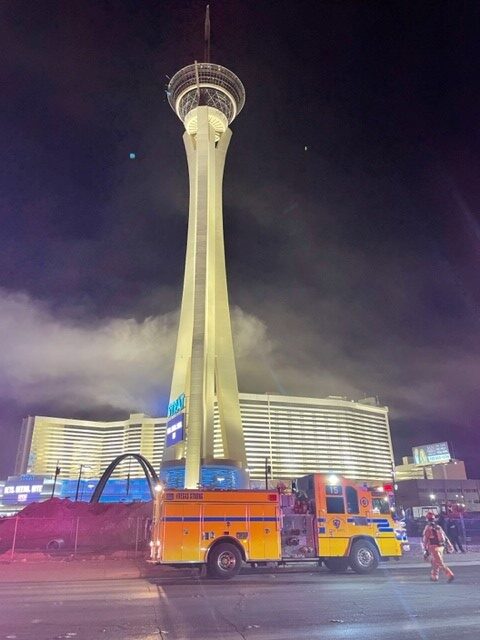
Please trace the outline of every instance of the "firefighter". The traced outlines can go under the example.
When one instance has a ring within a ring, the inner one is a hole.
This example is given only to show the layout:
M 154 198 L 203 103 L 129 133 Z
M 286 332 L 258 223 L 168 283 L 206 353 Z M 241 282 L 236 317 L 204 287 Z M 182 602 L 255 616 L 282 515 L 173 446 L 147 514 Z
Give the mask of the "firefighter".
M 466 553 L 462 545 L 460 538 L 460 534 L 457 519 L 453 518 L 449 518 L 447 521 L 446 531 L 456 553 L 458 549 L 462 553 Z
M 454 575 L 450 568 L 444 563 L 443 554 L 445 548 L 452 553 L 453 548 L 448 538 L 443 530 L 435 521 L 435 514 L 430 512 L 426 514 L 427 523 L 423 532 L 422 540 L 424 551 L 424 559 L 430 558 L 431 566 L 431 580 L 435 582 L 439 580 L 439 574 L 442 569 L 447 577 L 447 582 L 451 583 L 454 579 Z

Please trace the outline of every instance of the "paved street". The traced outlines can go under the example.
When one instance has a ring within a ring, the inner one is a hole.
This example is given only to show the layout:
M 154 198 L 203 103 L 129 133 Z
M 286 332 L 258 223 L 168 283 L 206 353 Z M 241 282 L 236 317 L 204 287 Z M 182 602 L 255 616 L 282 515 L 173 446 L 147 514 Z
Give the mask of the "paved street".
M 193 572 L 174 572 L 162 577 L 41 583 L 0 583 L 0 638 L 23 640 L 71 639 L 78 640 L 235 640 L 301 640 L 306 639 L 425 640 L 478 639 L 480 614 L 480 566 L 463 566 L 456 568 L 456 581 L 452 584 L 428 582 L 427 565 L 419 569 L 381 569 L 373 576 L 333 575 L 323 571 L 249 572 L 228 583 L 199 579 Z

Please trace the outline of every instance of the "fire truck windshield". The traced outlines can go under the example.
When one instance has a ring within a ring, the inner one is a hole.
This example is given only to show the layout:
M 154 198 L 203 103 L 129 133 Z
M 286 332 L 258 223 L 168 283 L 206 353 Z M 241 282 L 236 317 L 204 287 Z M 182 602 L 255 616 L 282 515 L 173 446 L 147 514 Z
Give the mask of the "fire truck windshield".
M 391 513 L 389 501 L 386 501 L 384 497 L 372 497 L 372 503 L 373 511 L 378 513 L 385 514 L 389 514 Z

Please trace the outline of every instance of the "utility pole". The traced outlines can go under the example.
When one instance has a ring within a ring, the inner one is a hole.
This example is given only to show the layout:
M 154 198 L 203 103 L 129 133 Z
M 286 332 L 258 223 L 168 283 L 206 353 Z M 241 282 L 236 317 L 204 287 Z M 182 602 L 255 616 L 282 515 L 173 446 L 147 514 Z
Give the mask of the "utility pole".
M 269 463 L 269 459 L 267 456 L 265 459 L 265 489 L 268 490 L 268 481 L 271 471 L 271 467 Z
M 57 478 L 61 471 L 61 468 L 57 465 L 59 465 L 59 461 L 57 459 L 57 463 L 55 471 L 54 480 L 52 489 L 51 498 L 55 497 L 54 496 L 56 486 Z
M 75 502 L 78 501 L 79 490 L 80 486 L 81 479 L 83 466 L 85 465 L 81 464 L 80 463 L 79 473 L 77 482 L 75 498 Z

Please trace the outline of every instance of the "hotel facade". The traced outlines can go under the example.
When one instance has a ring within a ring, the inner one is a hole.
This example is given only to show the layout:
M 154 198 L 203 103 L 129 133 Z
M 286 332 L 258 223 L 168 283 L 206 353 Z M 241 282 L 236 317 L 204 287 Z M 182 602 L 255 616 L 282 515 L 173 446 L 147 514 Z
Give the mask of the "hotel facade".
M 288 480 L 313 472 L 336 473 L 350 478 L 374 482 L 392 481 L 393 455 L 387 407 L 381 406 L 372 397 L 355 402 L 342 397 L 312 398 L 266 394 L 253 394 L 239 393 L 249 476 L 256 484 L 265 479 L 266 458 L 271 469 L 270 478 L 274 480 Z M 16 474 L 54 475 L 56 466 L 60 466 L 62 477 L 73 478 L 78 476 L 80 465 L 88 469 L 88 477 L 98 477 L 115 457 L 125 453 L 140 453 L 150 460 L 156 470 L 160 468 L 164 450 L 166 418 L 152 418 L 142 414 L 133 414 L 125 421 L 89 421 L 40 416 L 27 417 L 23 422 L 15 469 Z M 223 458 L 217 408 L 215 411 L 214 445 L 216 458 Z M 132 477 L 140 477 L 143 471 L 133 463 L 129 472 Z M 117 468 L 117 477 L 126 474 L 126 463 Z

